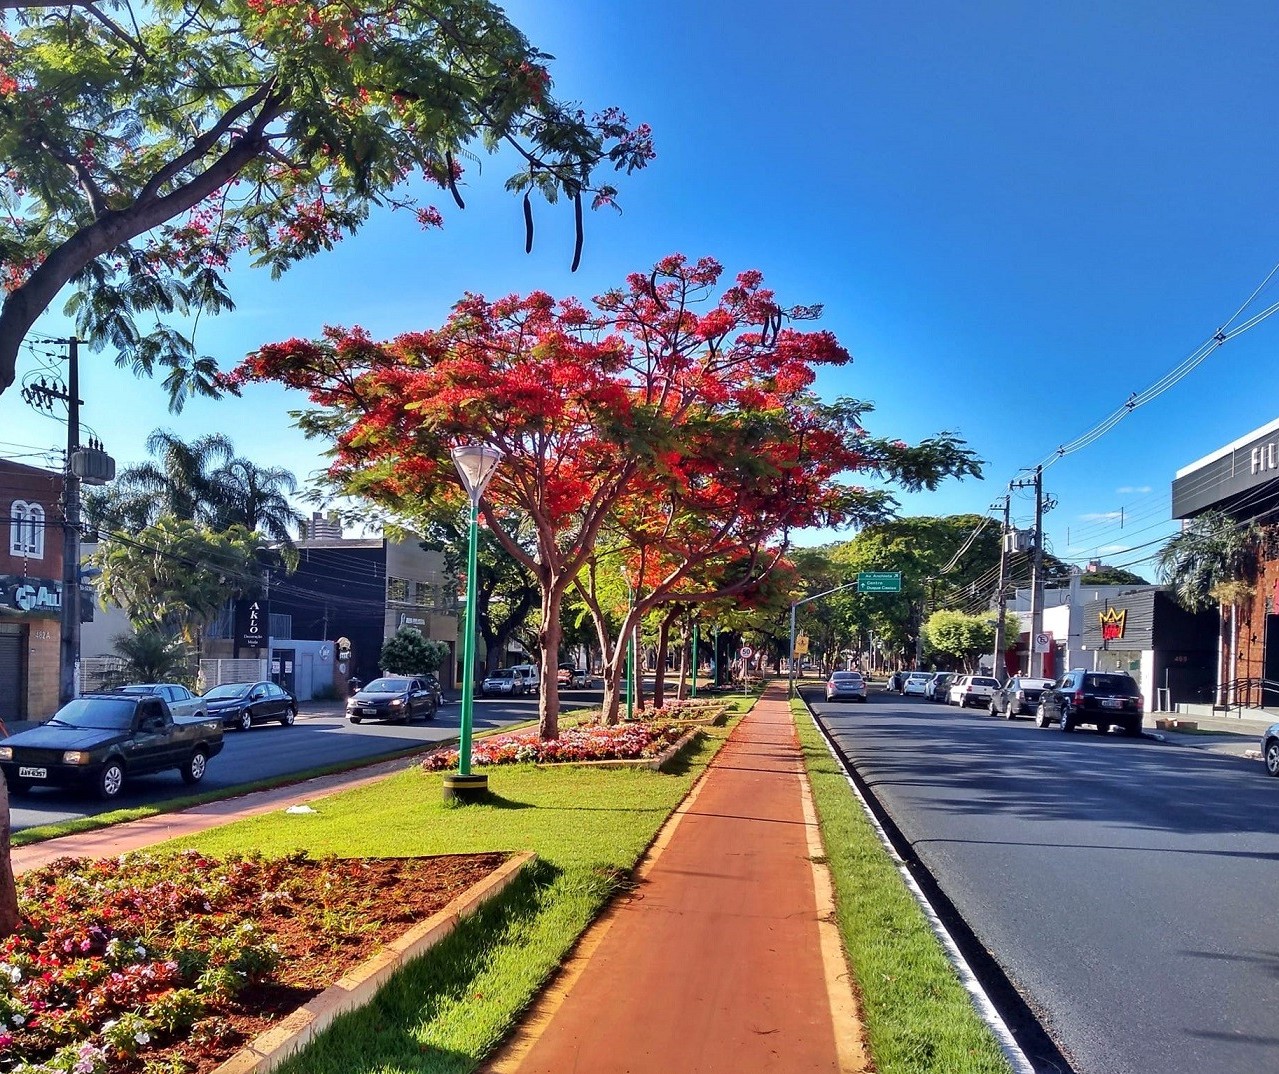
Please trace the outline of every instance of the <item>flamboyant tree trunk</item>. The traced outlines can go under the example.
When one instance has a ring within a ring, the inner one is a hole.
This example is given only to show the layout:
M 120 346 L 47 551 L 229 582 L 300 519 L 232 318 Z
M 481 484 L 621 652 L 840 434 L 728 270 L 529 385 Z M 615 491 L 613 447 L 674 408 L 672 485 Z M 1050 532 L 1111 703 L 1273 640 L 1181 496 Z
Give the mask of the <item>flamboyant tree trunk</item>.
M 8 789 L 2 773 L 0 773 L 0 938 L 9 936 L 16 931 L 20 923 L 15 880 L 11 858 L 11 818 Z
M 682 610 L 677 606 L 672 606 L 659 622 L 657 641 L 657 653 L 653 701 L 655 709 L 663 707 L 665 696 L 666 669 L 669 652 L 670 629 Z
M 560 618 L 565 586 L 564 581 L 549 574 L 539 579 L 542 587 L 541 611 L 538 629 L 538 643 L 540 648 L 539 737 L 543 742 L 558 739 L 558 718 L 560 709 L 557 678 L 560 642 L 562 631 Z

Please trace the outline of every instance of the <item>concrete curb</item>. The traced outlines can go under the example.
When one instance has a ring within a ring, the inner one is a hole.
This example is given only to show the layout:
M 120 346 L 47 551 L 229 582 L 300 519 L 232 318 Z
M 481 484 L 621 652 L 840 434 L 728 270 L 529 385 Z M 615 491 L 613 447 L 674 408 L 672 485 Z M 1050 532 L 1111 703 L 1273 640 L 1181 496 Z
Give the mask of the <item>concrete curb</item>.
M 463 919 L 475 913 L 484 902 L 502 892 L 537 857 L 531 851 L 515 855 L 500 867 L 456 898 L 442 910 L 412 927 L 396 940 L 388 944 L 367 960 L 214 1069 L 210 1074 L 267 1074 L 304 1047 L 339 1016 L 367 1004 L 393 974 L 449 935 Z

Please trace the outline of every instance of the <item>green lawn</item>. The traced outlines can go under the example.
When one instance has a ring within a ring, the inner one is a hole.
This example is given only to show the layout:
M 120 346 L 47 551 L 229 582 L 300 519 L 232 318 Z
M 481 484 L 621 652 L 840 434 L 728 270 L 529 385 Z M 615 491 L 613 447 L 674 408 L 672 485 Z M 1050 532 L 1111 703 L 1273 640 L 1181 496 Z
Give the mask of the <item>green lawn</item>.
M 529 873 L 437 947 L 401 972 L 368 1007 L 344 1017 L 300 1056 L 281 1068 L 289 1074 L 386 1074 L 469 1071 L 504 1036 L 586 926 L 620 884 L 727 735 L 730 728 L 710 728 L 669 774 L 640 770 L 566 767 L 503 766 L 489 769 L 492 803 L 460 807 L 442 801 L 440 774 L 414 769 L 374 784 L 311 803 L 317 815 L 276 813 L 240 821 L 164 847 L 194 846 L 213 854 L 252 847 L 270 856 L 304 848 L 313 855 L 396 856 L 491 850 L 534 850 L 540 858 Z
M 802 700 L 793 700 L 792 704 L 835 888 L 839 924 L 860 994 L 870 1048 L 879 1074 L 1009 1074 L 1010 1069 L 996 1041 L 979 1016 L 941 946 L 847 782 L 842 769 L 829 752 Z

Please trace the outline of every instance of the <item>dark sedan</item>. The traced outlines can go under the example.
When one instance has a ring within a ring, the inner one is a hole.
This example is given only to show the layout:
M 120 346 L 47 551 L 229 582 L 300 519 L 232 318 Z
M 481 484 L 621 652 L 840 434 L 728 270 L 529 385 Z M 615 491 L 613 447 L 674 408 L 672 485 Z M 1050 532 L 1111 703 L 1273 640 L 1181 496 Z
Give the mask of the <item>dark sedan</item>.
M 224 725 L 246 731 L 255 723 L 277 721 L 287 727 L 294 723 L 298 709 L 296 699 L 274 683 L 267 681 L 252 682 L 220 684 L 207 691 L 203 696 L 209 716 L 220 719 Z
M 989 706 L 990 714 L 996 716 L 1002 714 L 1010 720 L 1020 715 L 1034 716 L 1039 706 L 1044 691 L 1053 687 L 1055 680 L 1050 679 L 1015 676 L 992 694 Z
M 363 687 L 347 701 L 346 710 L 350 723 L 357 724 L 366 719 L 382 719 L 400 723 L 408 722 L 419 716 L 427 720 L 434 719 L 438 706 L 437 693 L 424 677 L 379 677 Z

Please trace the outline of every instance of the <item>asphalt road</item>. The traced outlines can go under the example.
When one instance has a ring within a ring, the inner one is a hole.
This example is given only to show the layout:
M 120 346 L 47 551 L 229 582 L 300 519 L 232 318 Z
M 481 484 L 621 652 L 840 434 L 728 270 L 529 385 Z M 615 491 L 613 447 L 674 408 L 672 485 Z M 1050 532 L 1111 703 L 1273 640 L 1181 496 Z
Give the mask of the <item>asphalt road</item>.
M 868 704 L 827 705 L 820 690 L 807 689 L 809 702 L 955 907 L 1028 1002 L 1079 1074 L 1254 1074 L 1279 1070 L 1279 780 L 1267 779 L 1259 763 L 1153 740 L 1036 728 L 1030 720 L 1009 721 L 918 699 L 873 692 Z
M 336 705 L 312 706 L 302 702 L 300 715 L 292 727 L 260 723 L 247 732 L 227 729 L 222 752 L 210 760 L 206 775 L 197 790 L 229 789 L 256 781 L 356 759 L 374 759 L 406 749 L 457 737 L 459 731 L 460 703 L 448 700 L 433 721 L 402 725 L 374 722 L 351 725 Z M 24 796 L 11 797 L 12 826 L 16 830 L 190 795 L 193 789 L 185 785 L 176 770 L 137 777 L 127 782 L 121 795 L 111 803 L 103 803 L 89 793 L 65 788 L 36 788 Z M 477 732 L 537 717 L 537 697 L 475 699 L 473 713 L 473 730 Z M 600 703 L 600 690 L 561 690 L 561 705 L 568 708 Z

